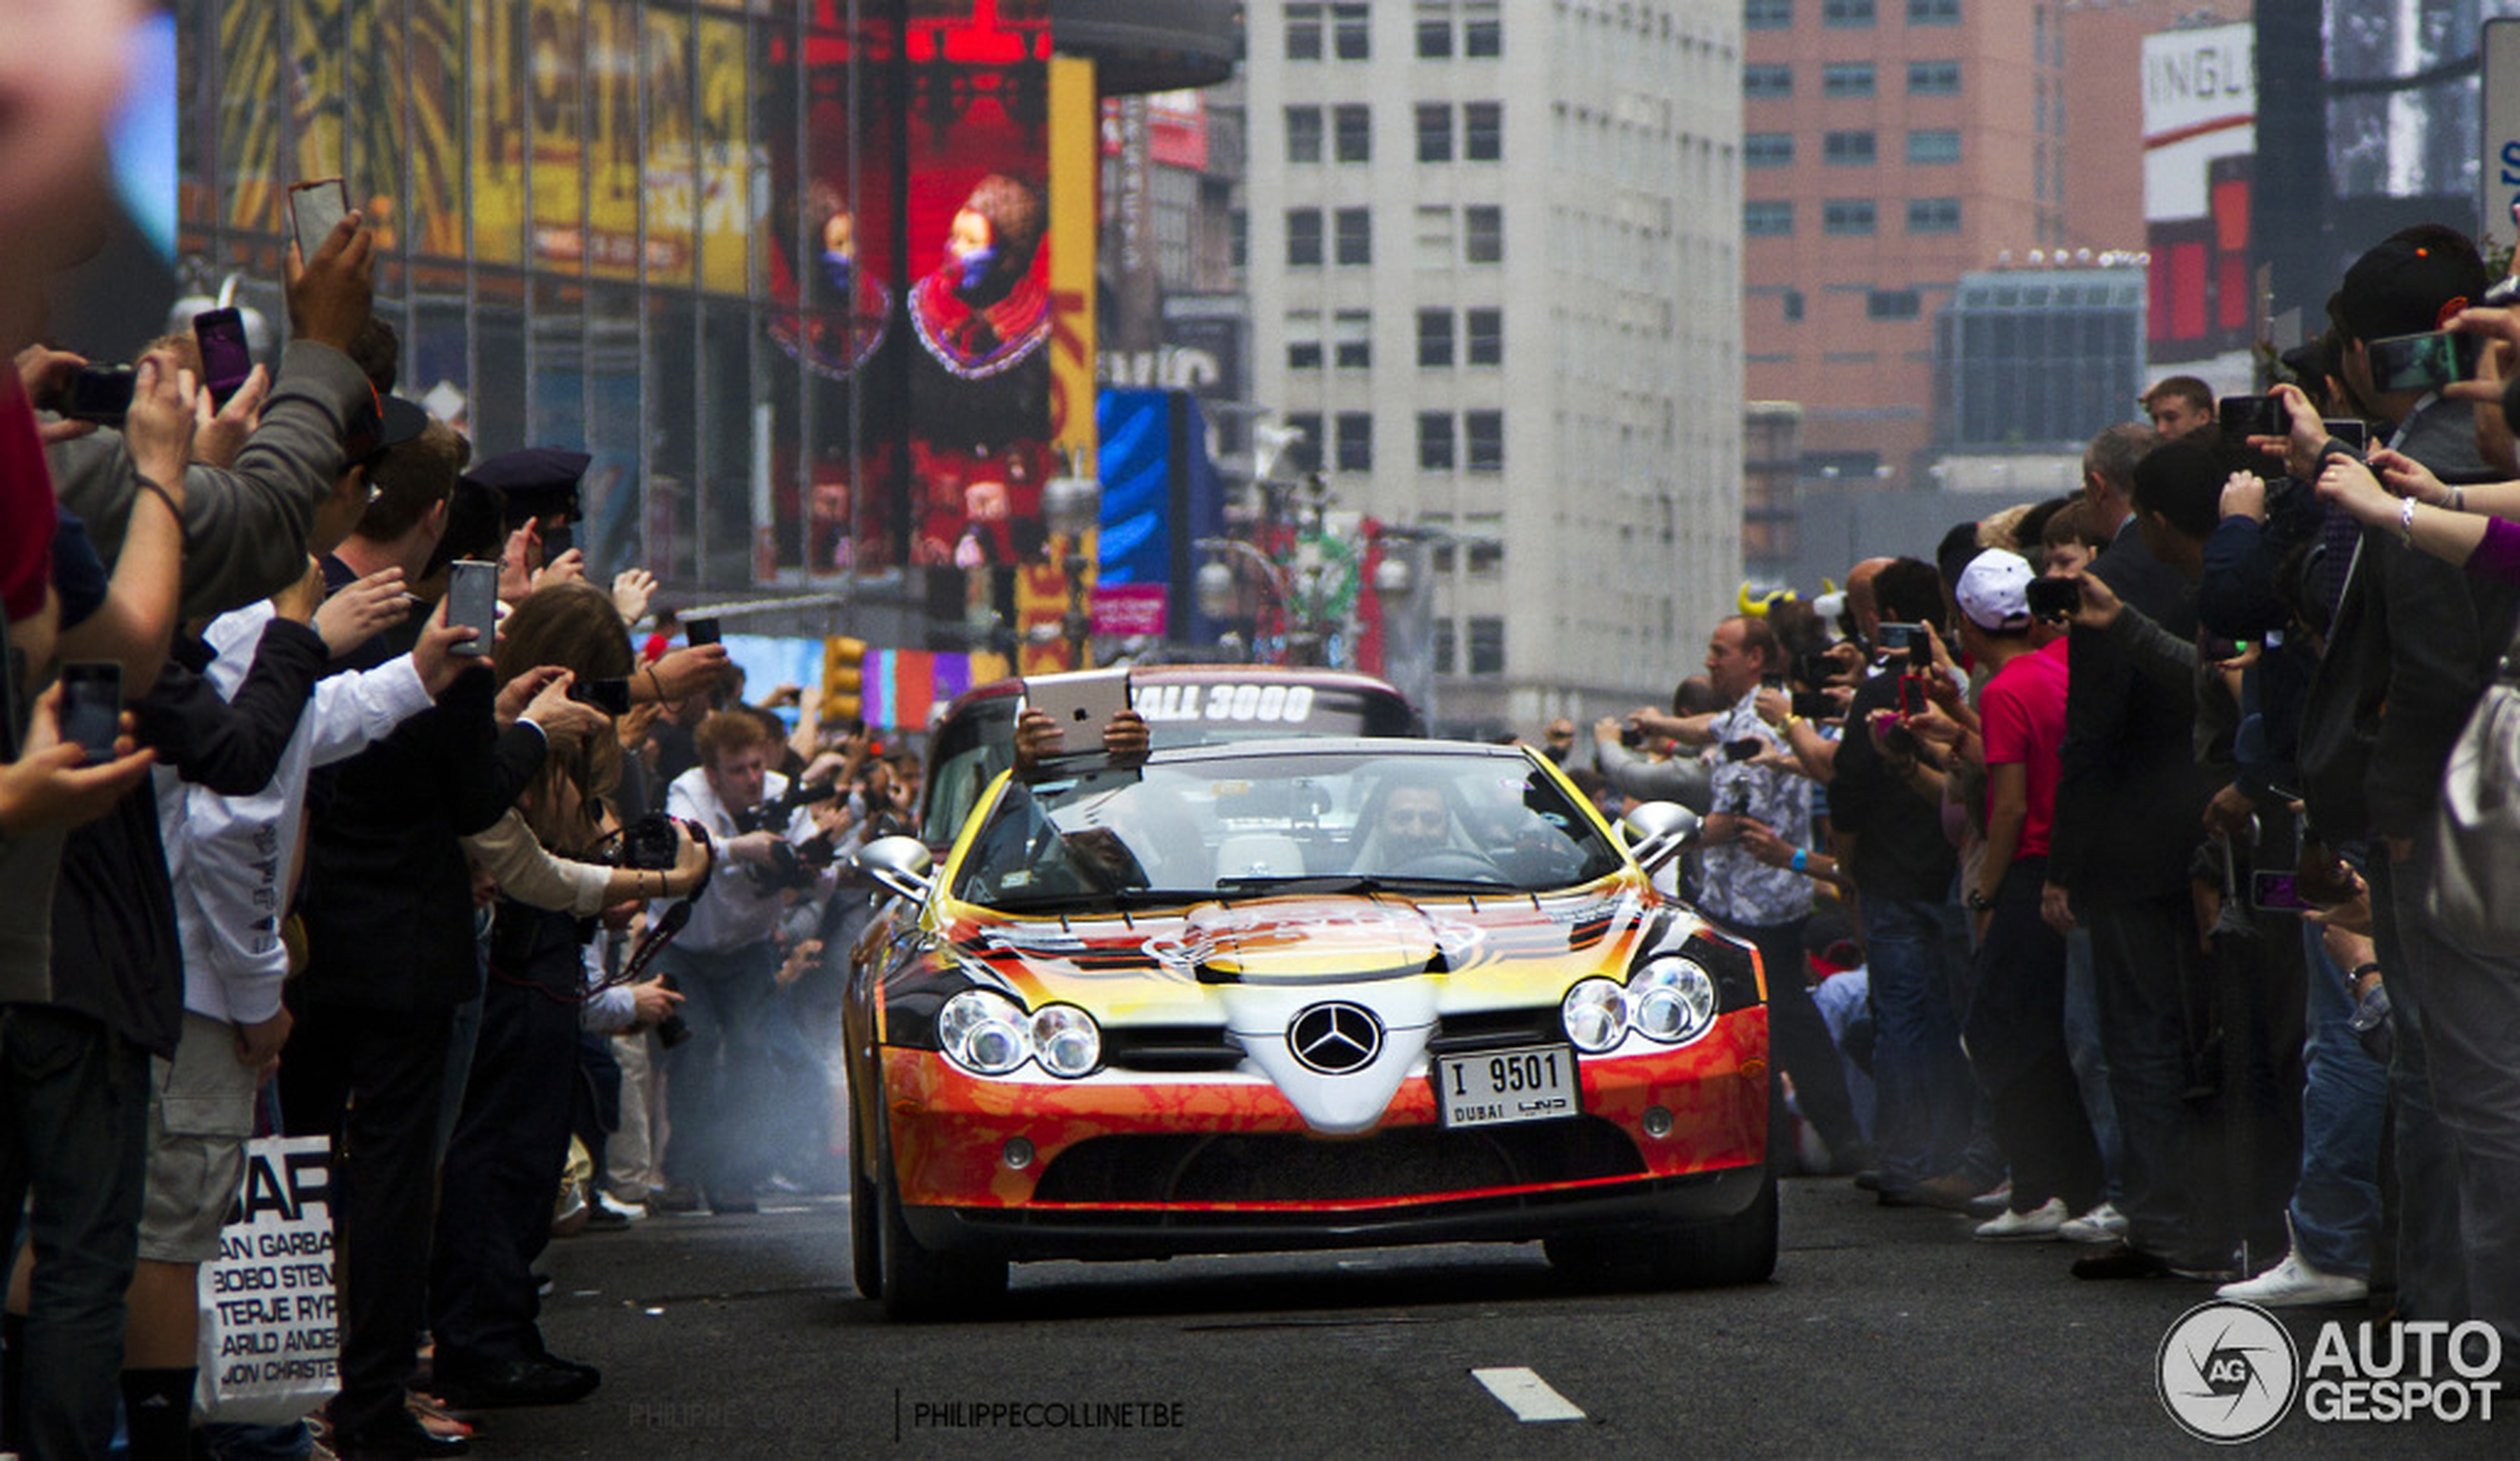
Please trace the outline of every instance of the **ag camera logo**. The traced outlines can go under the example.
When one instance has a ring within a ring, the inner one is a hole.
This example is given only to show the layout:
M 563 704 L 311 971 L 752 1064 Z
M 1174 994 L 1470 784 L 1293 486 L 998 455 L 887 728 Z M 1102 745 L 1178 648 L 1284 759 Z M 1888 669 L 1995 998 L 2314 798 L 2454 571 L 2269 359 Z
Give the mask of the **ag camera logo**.
M 2246 1303 L 2214 1300 L 2190 1309 L 2169 1329 L 2156 1354 L 2156 1390 L 2166 1410 L 2183 1429 L 2200 1439 L 2218 1444 L 2244 1443 L 2270 1432 L 2290 1411 L 2299 1392 L 2299 1354 L 2291 1335 L 2267 1311 Z

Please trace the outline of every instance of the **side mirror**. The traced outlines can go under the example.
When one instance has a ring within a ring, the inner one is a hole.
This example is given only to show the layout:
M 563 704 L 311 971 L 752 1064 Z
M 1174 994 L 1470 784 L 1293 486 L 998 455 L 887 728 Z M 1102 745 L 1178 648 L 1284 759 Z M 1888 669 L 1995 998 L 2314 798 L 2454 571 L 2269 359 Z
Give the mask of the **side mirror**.
M 1650 874 L 1682 853 L 1698 838 L 1701 824 L 1698 814 L 1686 807 L 1671 801 L 1649 801 L 1636 806 L 1622 818 L 1621 826 L 1627 835 L 1630 851 L 1641 867 Z
M 877 839 L 860 850 L 855 859 L 857 867 L 889 891 L 914 901 L 924 901 L 933 890 L 932 872 L 934 861 L 929 848 L 918 838 L 907 836 L 890 836 Z

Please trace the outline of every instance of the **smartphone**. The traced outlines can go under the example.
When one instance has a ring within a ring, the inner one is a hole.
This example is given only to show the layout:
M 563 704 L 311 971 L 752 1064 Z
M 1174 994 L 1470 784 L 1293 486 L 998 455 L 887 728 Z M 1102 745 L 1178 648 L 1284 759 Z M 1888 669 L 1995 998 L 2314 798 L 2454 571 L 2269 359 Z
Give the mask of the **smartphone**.
M 114 760 L 122 703 L 122 667 L 116 662 L 84 662 L 65 665 L 62 670 L 61 734 L 63 739 L 80 745 L 89 764 Z
M 68 419 L 119 426 L 126 416 L 135 394 L 137 374 L 130 365 L 88 366 L 79 367 L 72 375 L 65 390 L 61 414 Z
M 2250 436 L 2286 436 L 2291 428 L 2290 411 L 2281 399 L 2273 396 L 2243 395 L 2221 397 L 2217 403 L 2217 419 L 2220 435 L 2225 441 L 2238 442 Z
M 685 620 L 686 646 L 693 647 L 717 644 L 721 641 L 720 621 L 714 617 L 700 617 Z
M 458 560 L 449 565 L 447 596 L 447 623 L 476 629 L 475 639 L 451 647 L 449 654 L 478 658 L 491 656 L 495 641 L 498 565 L 471 560 Z
M 1787 676 L 1782 673 L 1770 673 L 1761 675 L 1760 686 L 1766 689 L 1783 690 L 1787 688 Z
M 2369 443 L 2369 428 L 2366 423 L 2357 419 L 2328 419 L 2323 421 L 2323 426 L 2330 437 L 2346 444 L 2358 455 L 2367 451 Z
M 591 705 L 609 715 L 618 716 L 627 715 L 631 705 L 630 681 L 625 678 L 599 678 L 572 681 L 568 694 L 570 699 Z
M 2481 342 L 2477 335 L 2443 331 L 2371 339 L 2365 345 L 2372 385 L 2377 392 L 2432 391 L 2475 375 Z
M 2295 874 L 2288 871 L 2257 870 L 2251 874 L 2251 901 L 2254 908 L 2262 912 L 2296 913 L 2311 910 L 2314 906 L 2300 895 Z
M 1769 749 L 1769 743 L 1763 738 L 1752 736 L 1727 741 L 1722 744 L 1722 754 L 1727 761 L 1738 762 L 1754 759 Z
M 1913 623 L 1883 622 L 1878 625 L 1878 648 L 1884 652 L 1909 655 L 1915 646 L 1924 639 L 1922 626 Z
M 2079 581 L 2075 579 L 2043 576 L 2029 581 L 2024 587 L 2028 608 L 2035 618 L 2050 622 L 2064 622 L 2080 606 L 2081 596 Z
M 1912 716 L 1922 713 L 1930 703 L 1923 677 L 1915 673 L 1901 673 L 1899 687 L 1899 711 L 1904 716 Z
M 202 386 L 209 392 L 214 408 L 223 407 L 250 375 L 254 364 L 239 309 L 230 307 L 200 311 L 193 316 L 193 328 L 202 363 Z
M 1835 707 L 1831 697 L 1822 690 L 1794 691 L 1791 704 L 1791 714 L 1808 719 L 1822 719 L 1835 714 Z
M 1126 668 L 1029 676 L 1024 681 L 1025 708 L 1044 710 L 1064 733 L 1063 755 L 1100 750 L 1102 726 L 1130 704 L 1130 671 Z
M 303 264 L 310 262 L 348 209 L 345 182 L 338 177 L 295 183 L 288 191 L 294 230 Z

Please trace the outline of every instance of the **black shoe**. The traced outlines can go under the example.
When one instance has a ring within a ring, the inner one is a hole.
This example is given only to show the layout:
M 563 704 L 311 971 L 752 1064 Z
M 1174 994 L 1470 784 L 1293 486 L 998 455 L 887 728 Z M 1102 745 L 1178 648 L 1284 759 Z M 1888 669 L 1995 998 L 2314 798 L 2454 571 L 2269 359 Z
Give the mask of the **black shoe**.
M 687 1180 L 675 1182 L 648 1195 L 646 1204 L 652 1213 L 687 1213 L 698 1211 L 705 1199 L 698 1184 Z
M 1957 1173 L 1947 1174 L 1901 1187 L 1884 1186 L 1878 1189 L 1878 1200 L 1881 1205 L 1895 1207 L 1928 1207 L 1964 1214 L 1970 1211 L 1970 1204 L 1977 1194 L 1976 1185 Z
M 2154 1278 L 2171 1275 L 2171 1268 L 2160 1258 L 2119 1242 L 2076 1260 L 2071 1269 L 2076 1278 L 2097 1280 Z
M 708 1210 L 715 1215 L 737 1215 L 758 1213 L 758 1202 L 750 1195 L 730 1195 L 722 1197 L 712 1190 L 708 1198 Z
M 587 1206 L 582 1227 L 583 1232 L 603 1232 L 626 1231 L 631 1225 L 631 1219 L 624 1214 L 610 1210 L 598 1202 Z
M 457 1410 L 566 1404 L 583 1399 L 600 1385 L 600 1376 L 592 1367 L 558 1364 L 543 1358 L 525 1358 L 479 1366 L 455 1363 L 444 1353 L 437 1358 L 435 1381 L 437 1394 Z
M 1852 1178 L 1852 1185 L 1860 1190 L 1877 1193 L 1883 1190 L 1884 1180 L 1883 1174 L 1877 1167 L 1856 1171 Z
M 355 1433 L 337 1432 L 330 1443 L 336 1455 L 346 1461 L 411 1461 L 415 1458 L 458 1457 L 470 1453 L 469 1437 L 436 1435 L 427 1429 L 407 1411 L 399 1411 L 388 1419 Z

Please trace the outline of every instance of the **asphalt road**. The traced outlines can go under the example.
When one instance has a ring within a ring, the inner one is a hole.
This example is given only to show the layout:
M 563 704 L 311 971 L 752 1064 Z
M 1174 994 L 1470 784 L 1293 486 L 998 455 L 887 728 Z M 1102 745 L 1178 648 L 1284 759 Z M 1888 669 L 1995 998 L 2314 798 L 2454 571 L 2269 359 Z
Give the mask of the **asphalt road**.
M 661 1217 L 553 1245 L 545 1328 L 555 1351 L 604 1367 L 603 1389 L 576 1406 L 482 1416 L 476 1455 L 527 1457 L 819 1457 L 873 1454 L 1041 1457 L 1427 1455 L 2140 1456 L 2216 1453 L 2178 1429 L 2155 1397 L 2155 1355 L 2174 1320 L 2211 1290 L 2174 1279 L 2092 1284 L 2069 1277 L 2070 1245 L 1973 1243 L 1964 1218 L 1926 1210 L 1884 1210 L 1844 1181 L 1786 1183 L 1783 1255 L 1775 1280 L 1755 1287 L 1682 1293 L 1576 1294 L 1558 1284 L 1534 1246 L 1470 1246 L 1129 1264 L 1018 1266 L 1011 1305 L 999 1320 L 954 1326 L 891 1326 L 849 1283 L 846 1201 L 810 1198 L 742 1217 Z M 2448 1424 L 2314 1423 L 2298 1405 L 2272 1434 L 2234 1450 L 2279 1455 L 2491 1455 L 2520 1454 L 2520 1417 Z M 2286 1323 L 2307 1356 L 2323 1319 L 2378 1317 L 2356 1311 L 2296 1312 Z M 1579 1418 L 1528 1421 L 1472 1373 L 1530 1371 L 1491 1378 L 1528 1410 L 1575 1409 Z

